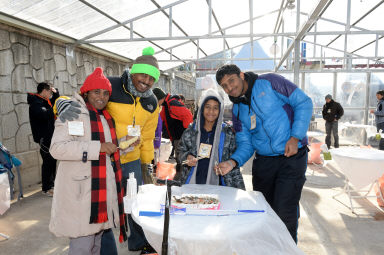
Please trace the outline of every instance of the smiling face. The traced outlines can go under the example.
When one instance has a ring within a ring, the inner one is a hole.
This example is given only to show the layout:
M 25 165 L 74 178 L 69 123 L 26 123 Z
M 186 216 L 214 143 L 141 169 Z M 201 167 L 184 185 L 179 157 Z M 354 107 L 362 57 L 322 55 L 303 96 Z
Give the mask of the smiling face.
M 110 95 L 108 90 L 100 89 L 94 89 L 96 90 L 91 90 L 85 93 L 84 94 L 88 100 L 89 103 L 98 110 L 103 110 L 106 106 L 108 102 Z
M 141 73 L 134 73 L 136 74 L 132 74 L 131 79 L 132 77 L 132 82 L 137 91 L 142 93 L 145 92 L 150 89 L 153 85 L 155 81 L 155 78 L 147 74 Z
M 245 88 L 244 73 L 241 72 L 239 75 L 235 74 L 228 74 L 224 75 L 220 82 L 220 86 L 224 89 L 225 93 L 233 97 L 239 97 L 245 94 L 246 89 Z
M 219 115 L 220 109 L 219 103 L 216 100 L 210 99 L 204 104 L 203 115 L 204 117 L 206 122 L 213 123 L 216 121 Z

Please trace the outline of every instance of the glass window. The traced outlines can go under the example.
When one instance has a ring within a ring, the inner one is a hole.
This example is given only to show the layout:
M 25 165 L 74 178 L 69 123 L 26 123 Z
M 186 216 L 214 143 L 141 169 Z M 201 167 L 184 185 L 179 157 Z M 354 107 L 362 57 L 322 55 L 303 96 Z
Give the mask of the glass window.
M 305 91 L 309 97 L 311 97 L 313 104 L 314 108 L 318 107 L 322 108 L 325 103 L 325 96 L 328 94 L 332 94 L 333 88 L 333 73 L 306 73 L 305 76 Z M 321 115 L 321 111 L 317 114 Z
M 339 102 L 344 108 L 353 107 L 364 107 L 365 105 L 366 83 L 367 77 L 366 73 L 337 73 L 337 95 L 335 100 Z
M 376 107 L 377 103 L 376 93 L 380 90 L 384 90 L 384 73 L 372 73 L 371 76 L 370 88 L 369 97 L 369 107 Z

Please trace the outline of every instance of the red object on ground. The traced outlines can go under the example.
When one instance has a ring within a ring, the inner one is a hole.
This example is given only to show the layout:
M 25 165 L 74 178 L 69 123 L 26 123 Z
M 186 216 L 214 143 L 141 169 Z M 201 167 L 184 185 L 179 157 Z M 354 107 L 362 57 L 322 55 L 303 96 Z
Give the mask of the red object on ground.
M 324 143 L 311 143 L 310 146 L 310 148 L 308 160 L 308 164 L 312 164 L 313 163 L 318 164 L 322 164 L 323 163 L 321 158 L 320 156 L 321 150 L 320 146 Z
M 384 207 L 384 202 L 381 198 L 380 195 L 380 191 L 376 189 L 378 188 L 375 185 L 375 188 L 377 199 L 378 204 L 380 207 Z M 381 191 L 381 193 L 384 197 L 384 173 L 383 176 L 382 176 L 378 179 L 379 187 Z
M 174 177 L 176 173 L 175 164 L 164 162 L 158 162 L 157 165 L 156 173 L 156 177 L 160 179 L 167 179 L 172 180 Z

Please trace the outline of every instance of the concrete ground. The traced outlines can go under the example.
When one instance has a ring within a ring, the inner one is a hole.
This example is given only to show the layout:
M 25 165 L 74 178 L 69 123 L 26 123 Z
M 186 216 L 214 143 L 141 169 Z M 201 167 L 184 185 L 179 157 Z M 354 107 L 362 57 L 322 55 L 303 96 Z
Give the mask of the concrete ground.
M 334 162 L 330 161 L 324 166 L 308 165 L 307 180 L 302 193 L 301 206 L 301 214 L 298 237 L 299 241 L 298 245 L 307 255 L 339 254 L 358 255 L 371 255 L 384 254 L 383 248 L 384 238 L 384 212 L 377 207 L 376 198 L 353 199 L 356 214 L 353 214 L 349 208 L 349 201 L 345 194 L 337 197 L 338 201 L 331 197 L 338 193 L 344 185 L 344 178 L 338 167 Z M 25 194 L 25 198 L 18 202 L 13 202 L 10 209 L 0 217 L 0 232 L 11 236 L 8 241 L 0 237 L 0 254 L 9 255 L 19 254 L 40 255 L 67 254 L 68 246 L 68 238 L 57 238 L 49 232 L 48 225 L 50 216 L 51 198 L 41 194 L 39 186 L 33 186 Z M 243 172 L 247 188 L 251 191 L 251 177 L 249 167 L 244 167 Z M 118 245 L 119 254 L 138 254 L 138 252 L 128 252 L 126 246 Z

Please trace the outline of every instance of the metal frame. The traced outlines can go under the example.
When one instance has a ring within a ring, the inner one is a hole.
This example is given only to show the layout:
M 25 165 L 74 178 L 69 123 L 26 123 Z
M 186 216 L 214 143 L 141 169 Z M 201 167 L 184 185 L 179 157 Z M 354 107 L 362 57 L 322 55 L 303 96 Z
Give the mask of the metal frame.
M 333 196 L 331 197 L 339 202 L 341 202 L 340 201 L 336 199 L 336 197 L 345 193 L 348 197 L 349 199 L 351 212 L 354 214 L 356 214 L 354 210 L 355 206 L 354 208 L 352 201 L 352 198 L 361 198 L 376 197 L 377 199 L 377 195 L 369 195 L 375 185 L 376 185 L 377 188 L 379 192 L 379 197 L 384 203 L 384 198 L 379 185 L 378 180 L 376 180 L 371 184 L 369 189 L 367 190 L 369 191 L 361 190 L 352 190 L 350 187 L 349 181 L 347 177 L 345 177 L 345 184 L 343 188 L 340 192 Z M 365 192 L 367 192 L 363 195 L 351 195 L 351 192 L 354 191 L 358 193 Z
M 334 0 L 320 0 L 310 15 L 300 11 L 300 0 L 296 0 L 296 32 L 284 32 L 284 21 L 283 14 L 287 10 L 288 0 L 281 0 L 279 9 L 254 17 L 253 12 L 254 0 L 248 0 L 249 18 L 245 20 L 224 28 L 222 27 L 212 4 L 212 0 L 204 0 L 208 7 L 208 32 L 201 35 L 193 36 L 187 34 L 184 28 L 177 23 L 174 19 L 174 11 L 173 7 L 181 5 L 190 0 L 177 0 L 161 7 L 156 0 L 149 0 L 156 8 L 156 9 L 121 22 L 106 12 L 95 6 L 86 0 L 79 0 L 79 2 L 97 12 L 112 21 L 116 24 L 78 39 L 66 39 L 65 41 L 75 46 L 88 47 L 95 47 L 91 44 L 98 43 L 129 42 L 136 42 L 145 41 L 150 43 L 160 49 L 154 54 L 165 53 L 169 54 L 169 60 L 160 60 L 163 62 L 181 62 L 185 64 L 192 61 L 216 61 L 219 59 L 209 58 L 208 53 L 201 45 L 201 40 L 212 39 L 222 39 L 223 41 L 221 53 L 235 48 L 239 46 L 230 45 L 227 39 L 232 38 L 249 38 L 247 43 L 251 43 L 251 50 L 254 47 L 252 42 L 261 38 L 272 37 L 275 44 L 280 37 L 283 50 L 283 43 L 286 38 L 293 39 L 292 44 L 283 51 L 281 52 L 281 56 L 274 56 L 273 60 L 278 62 L 275 66 L 274 70 L 269 71 L 281 72 L 280 67 L 286 62 L 286 66 L 290 72 L 294 72 L 295 82 L 298 82 L 298 74 L 304 72 L 300 68 L 299 64 L 300 58 L 300 42 L 305 42 L 315 44 L 312 60 L 321 60 L 328 59 L 323 57 L 323 49 L 330 49 L 342 52 L 344 56 L 337 58 L 343 60 L 343 70 L 352 70 L 351 62 L 355 58 L 367 59 L 367 66 L 369 67 L 370 61 L 379 61 L 384 58 L 383 56 L 378 56 L 378 41 L 384 38 L 384 30 L 370 30 L 357 26 L 358 24 L 384 3 L 384 0 L 379 1 L 376 5 L 371 8 L 355 21 L 351 23 L 351 0 L 347 0 L 347 18 L 345 23 L 338 21 L 321 17 Z M 146 37 L 134 30 L 134 23 L 139 20 L 149 16 L 162 12 L 169 21 L 168 35 L 161 37 Z M 272 33 L 253 33 L 253 21 L 260 18 L 278 12 Z M 348 35 L 371 34 L 376 35 L 376 39 L 365 43 L 350 52 L 347 51 L 348 39 Z M 130 32 L 128 38 L 114 38 L 103 40 L 99 40 L 91 39 L 97 36 L 113 30 L 122 26 Z M 196 46 L 197 59 L 185 59 L 174 53 L 175 48 L 188 44 L 191 43 Z M 317 26 L 317 20 L 321 20 L 345 26 L 345 31 L 318 31 Z M 243 34 L 229 34 L 227 30 L 244 24 L 249 23 L 249 33 Z M 375 52 L 374 57 L 359 56 L 356 52 L 375 43 Z M 322 35 L 336 35 L 327 44 L 322 45 L 317 42 L 317 37 Z M 345 35 L 343 49 L 337 49 L 331 46 L 341 35 Z M 170 41 L 174 41 L 175 45 L 168 47 L 162 47 L 160 42 L 165 40 Z M 293 68 L 288 60 L 292 50 L 296 51 Z M 184 36 L 174 36 L 173 26 L 177 27 Z M 303 26 L 299 27 L 300 21 L 303 15 L 309 17 L 306 21 Z M 307 36 L 314 36 L 314 41 L 310 42 L 304 38 Z M 320 58 L 316 57 L 316 50 L 319 46 L 321 54 Z M 214 21 L 218 28 L 217 32 L 211 30 Z M 58 38 L 60 34 L 53 31 L 44 30 L 44 33 L 55 33 Z M 255 59 L 252 50 L 249 59 L 252 63 Z M 230 57 L 219 61 L 230 61 L 234 59 Z M 186 41 L 180 43 L 179 40 Z

